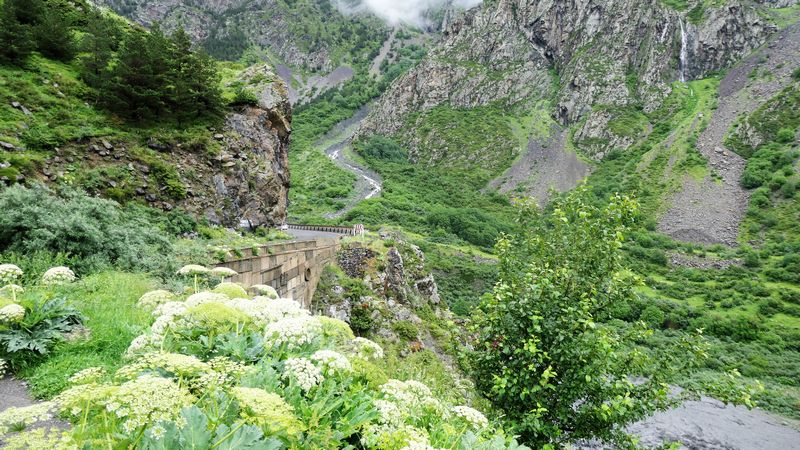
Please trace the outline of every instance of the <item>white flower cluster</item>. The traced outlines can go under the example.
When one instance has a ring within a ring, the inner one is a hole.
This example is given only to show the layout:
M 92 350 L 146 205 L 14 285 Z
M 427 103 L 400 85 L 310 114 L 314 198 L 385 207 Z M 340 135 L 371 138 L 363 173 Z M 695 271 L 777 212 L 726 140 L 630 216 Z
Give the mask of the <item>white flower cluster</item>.
M 69 378 L 69 382 L 75 385 L 86 384 L 95 382 L 104 376 L 105 376 L 106 372 L 104 368 L 98 367 L 91 367 L 80 371 L 76 373 Z
M 193 276 L 198 275 L 205 275 L 209 273 L 210 269 L 200 265 L 190 264 L 182 267 L 177 271 L 177 275 Z
M 18 279 L 23 276 L 23 271 L 17 266 L 13 264 L 0 264 L 0 284 L 10 284 Z
M 210 303 L 224 303 L 229 299 L 226 295 L 218 293 L 210 292 L 199 292 L 188 297 L 185 302 L 186 307 L 195 307 L 203 304 Z
M 321 325 L 317 319 L 313 317 L 295 317 L 282 319 L 267 326 L 265 334 L 265 344 L 275 347 L 284 346 L 290 350 L 298 349 L 304 345 L 312 343 L 318 337 L 321 332 Z
M 225 267 L 218 267 L 211 269 L 210 274 L 215 277 L 225 278 L 229 278 L 238 275 L 238 272 L 232 269 Z
M 279 294 L 272 286 L 260 284 L 250 286 L 250 289 L 258 295 L 267 297 L 271 299 L 279 299 Z
M 350 362 L 345 356 L 335 351 L 329 350 L 318 350 L 311 356 L 311 360 L 316 362 L 325 376 L 332 376 L 337 373 L 350 372 L 352 369 Z
M 488 419 L 479 411 L 473 408 L 466 406 L 456 406 L 452 408 L 452 412 L 456 415 L 464 419 L 476 430 L 480 430 L 488 426 Z
M 368 339 L 361 337 L 357 337 L 351 341 L 355 355 L 355 356 L 367 360 L 374 359 L 378 360 L 383 358 L 384 354 L 382 347 L 378 344 Z
M 25 315 L 25 309 L 21 305 L 15 304 L 10 304 L 0 308 L 0 323 L 4 322 L 7 323 L 16 323 L 20 322 L 24 319 Z
M 124 420 L 123 425 L 124 431 L 129 433 L 146 425 L 160 421 L 173 421 L 177 419 L 183 407 L 192 404 L 195 399 L 188 392 L 169 379 L 149 375 L 145 375 L 122 384 L 105 403 L 106 410 Z
M 7 296 L 11 298 L 15 298 L 18 295 L 24 292 L 24 288 L 16 284 L 9 284 L 0 288 L 0 297 Z
M 43 284 L 48 285 L 63 285 L 75 281 L 76 277 L 73 271 L 67 267 L 59 266 L 47 270 L 42 277 Z
M 305 358 L 289 358 L 284 363 L 284 371 L 283 378 L 294 380 L 304 391 L 308 391 L 317 385 L 321 383 L 324 379 L 322 372 L 319 368 L 315 366 L 313 362 Z
M 174 300 L 175 296 L 174 294 L 166 290 L 156 290 L 145 293 L 141 296 L 136 305 L 141 308 L 150 310 L 170 301 Z
M 0 359 L 0 378 L 1 378 L 5 375 L 7 368 L 7 363 L 4 359 Z

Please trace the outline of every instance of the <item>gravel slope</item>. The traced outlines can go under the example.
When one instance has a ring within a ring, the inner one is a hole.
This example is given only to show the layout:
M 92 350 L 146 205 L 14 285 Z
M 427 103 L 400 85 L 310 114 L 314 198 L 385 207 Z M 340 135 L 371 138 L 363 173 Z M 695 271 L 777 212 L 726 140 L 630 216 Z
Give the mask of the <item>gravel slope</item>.
M 680 240 L 708 244 L 722 243 L 731 246 L 736 246 L 739 227 L 749 203 L 750 192 L 741 187 L 740 180 L 747 161 L 723 146 L 725 135 L 739 116 L 752 112 L 764 102 L 778 93 L 791 82 L 791 73 L 800 63 L 800 24 L 795 24 L 776 34 L 766 46 L 755 52 L 731 70 L 721 82 L 719 90 L 719 104 L 708 126 L 701 134 L 697 142 L 697 150 L 708 159 L 708 168 L 722 178 L 722 182 L 713 180 L 710 175 L 698 182 L 689 176 L 685 179 L 683 189 L 672 198 L 670 208 L 661 219 L 658 230 Z M 750 80 L 749 75 L 756 69 L 768 71 L 772 76 Z
M 543 140 L 533 138 L 529 140 L 526 153 L 521 157 L 502 175 L 489 183 L 489 187 L 504 193 L 512 192 L 520 188 L 526 194 L 535 198 L 542 204 L 546 202 L 551 188 L 563 193 L 573 188 L 590 173 L 590 168 L 587 164 L 579 159 L 576 154 L 565 149 L 566 140 L 568 136 L 567 130 L 554 130 L 550 138 Z

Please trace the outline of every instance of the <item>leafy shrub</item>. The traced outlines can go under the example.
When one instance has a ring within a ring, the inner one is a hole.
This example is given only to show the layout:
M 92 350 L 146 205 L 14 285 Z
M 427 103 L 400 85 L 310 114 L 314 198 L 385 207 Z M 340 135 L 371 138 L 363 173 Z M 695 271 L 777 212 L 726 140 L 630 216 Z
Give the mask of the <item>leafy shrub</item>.
M 26 309 L 25 315 L 21 322 L 4 325 L 0 325 L 0 359 L 4 359 L 10 362 L 12 368 L 16 369 L 30 365 L 46 356 L 55 344 L 63 339 L 64 334 L 68 333 L 81 323 L 82 318 L 79 312 L 67 304 L 66 299 L 59 297 L 52 299 L 38 298 L 28 301 L 24 300 L 20 302 Z
M 5 211 L 0 217 L 0 250 L 30 254 L 42 252 L 60 253 L 76 259 L 75 268 L 79 271 L 91 271 L 112 265 L 127 269 L 172 271 L 174 263 L 168 258 L 173 248 L 166 234 L 149 223 L 149 219 L 123 209 L 116 202 L 90 197 L 79 191 L 65 190 L 58 194 L 42 186 L 27 187 L 13 186 L 0 192 L 0 210 Z
M 574 440 L 596 438 L 621 444 L 613 447 L 628 447 L 623 431 L 626 425 L 654 411 L 669 407 L 666 392 L 659 386 L 671 377 L 688 370 L 703 353 L 703 345 L 697 340 L 688 337 L 675 347 L 632 367 L 623 355 L 634 342 L 646 342 L 647 330 L 637 326 L 618 328 L 596 322 L 613 312 L 612 305 L 634 301 L 635 278 L 625 275 L 620 248 L 624 233 L 635 217 L 637 204 L 628 197 L 616 196 L 602 208 L 587 203 L 588 189 L 578 189 L 554 201 L 550 215 L 529 206 L 522 205 L 518 220 L 524 227 L 520 235 L 505 237 L 498 242 L 500 276 L 493 292 L 482 305 L 475 324 L 474 378 L 479 389 L 515 423 L 525 442 L 540 448 L 565 446 Z M 635 386 L 629 380 L 640 375 L 645 382 Z
M 240 84 L 234 88 L 234 99 L 229 103 L 233 106 L 241 106 L 245 105 L 254 106 L 258 105 L 259 100 L 257 95 L 251 90 Z
M 408 320 L 402 320 L 396 322 L 392 324 L 392 328 L 398 335 L 402 339 L 406 341 L 414 341 L 418 339 L 418 335 L 419 331 L 416 325 L 412 322 Z
M 796 133 L 794 129 L 788 128 L 783 128 L 778 131 L 776 138 L 777 142 L 784 143 L 790 143 L 794 141 Z

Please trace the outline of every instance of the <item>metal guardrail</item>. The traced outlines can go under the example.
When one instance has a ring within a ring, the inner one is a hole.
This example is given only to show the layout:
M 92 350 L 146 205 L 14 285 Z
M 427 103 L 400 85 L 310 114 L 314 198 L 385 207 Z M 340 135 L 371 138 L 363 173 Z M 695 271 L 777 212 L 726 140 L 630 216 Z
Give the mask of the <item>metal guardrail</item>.
M 356 233 L 354 227 L 335 226 L 329 225 L 318 225 L 296 224 L 286 224 L 289 229 L 312 231 L 327 232 L 348 235 L 355 235 Z

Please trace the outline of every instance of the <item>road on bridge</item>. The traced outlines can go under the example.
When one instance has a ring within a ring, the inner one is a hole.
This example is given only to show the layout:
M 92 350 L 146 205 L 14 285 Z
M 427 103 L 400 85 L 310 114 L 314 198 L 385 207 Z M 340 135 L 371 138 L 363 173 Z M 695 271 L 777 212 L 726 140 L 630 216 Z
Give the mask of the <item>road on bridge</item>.
M 336 238 L 341 237 L 346 235 L 344 234 L 331 232 L 327 232 L 307 230 L 303 230 L 290 229 L 284 231 L 292 236 L 299 241 L 312 240 L 320 238 Z

